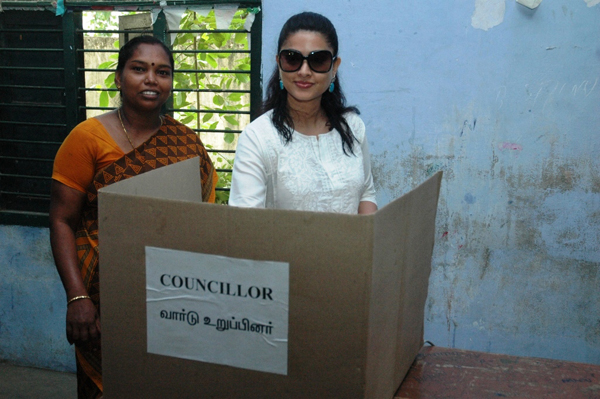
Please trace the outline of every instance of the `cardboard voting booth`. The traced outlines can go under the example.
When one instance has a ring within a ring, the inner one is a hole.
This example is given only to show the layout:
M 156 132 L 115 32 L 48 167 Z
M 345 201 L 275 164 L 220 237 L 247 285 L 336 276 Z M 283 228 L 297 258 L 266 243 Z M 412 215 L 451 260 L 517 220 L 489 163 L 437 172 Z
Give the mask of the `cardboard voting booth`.
M 198 161 L 192 158 L 109 186 L 99 191 L 100 268 L 104 395 L 105 399 L 130 398 L 392 398 L 422 345 L 425 302 L 427 295 L 441 172 L 372 215 L 346 215 L 283 210 L 251 209 L 201 203 Z

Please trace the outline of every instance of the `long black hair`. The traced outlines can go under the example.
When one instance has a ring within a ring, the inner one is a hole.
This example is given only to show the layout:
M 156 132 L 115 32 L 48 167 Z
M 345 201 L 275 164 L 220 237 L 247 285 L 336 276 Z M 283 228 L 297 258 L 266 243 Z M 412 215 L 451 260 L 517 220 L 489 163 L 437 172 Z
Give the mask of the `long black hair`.
M 356 138 L 343 115 L 348 112 L 360 113 L 356 107 L 346 105 L 346 100 L 341 87 L 339 73 L 336 77 L 335 86 L 333 92 L 326 91 L 321 97 L 321 105 L 330 127 L 338 131 L 342 140 L 342 146 L 344 153 L 348 155 L 347 150 L 354 155 L 353 145 Z M 338 56 L 338 38 L 335 28 L 329 19 L 322 15 L 312 12 L 304 12 L 290 17 L 282 28 L 278 41 L 278 53 L 282 48 L 283 44 L 290 35 L 303 30 L 322 34 L 328 44 L 333 50 L 333 55 Z M 284 139 L 286 143 L 292 140 L 292 136 L 294 124 L 288 108 L 287 97 L 287 91 L 280 88 L 278 67 L 276 66 L 267 86 L 267 96 L 261 107 L 261 114 L 273 109 L 272 120 L 278 132 Z

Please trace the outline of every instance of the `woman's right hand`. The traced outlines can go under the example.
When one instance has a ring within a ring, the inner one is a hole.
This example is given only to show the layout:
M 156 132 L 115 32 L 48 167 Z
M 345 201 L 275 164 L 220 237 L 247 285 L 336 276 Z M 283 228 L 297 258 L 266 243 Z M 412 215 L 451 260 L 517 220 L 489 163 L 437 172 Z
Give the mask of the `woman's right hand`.
M 67 186 L 53 179 L 52 184 L 50 214 L 50 240 L 56 266 L 67 295 L 67 300 L 80 296 L 88 296 L 79 268 L 79 263 L 76 250 L 75 232 L 81 218 L 82 209 L 86 194 Z M 81 344 L 96 341 L 99 348 L 100 326 L 99 315 L 93 303 L 89 298 L 75 300 L 67 304 L 66 327 L 67 339 L 69 343 Z
M 90 344 L 96 347 L 99 343 L 101 331 L 100 326 L 100 321 L 98 313 L 93 303 L 90 299 L 81 299 L 68 304 L 67 308 L 66 323 L 66 327 L 67 339 L 69 343 L 77 345 Z

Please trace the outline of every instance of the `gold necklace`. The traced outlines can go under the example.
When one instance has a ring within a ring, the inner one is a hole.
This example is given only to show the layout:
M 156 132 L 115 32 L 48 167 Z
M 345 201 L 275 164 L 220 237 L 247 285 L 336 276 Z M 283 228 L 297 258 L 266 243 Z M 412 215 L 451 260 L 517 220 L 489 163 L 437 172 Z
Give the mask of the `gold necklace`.
M 122 119 L 121 112 L 121 108 L 118 109 L 118 114 L 121 125 L 124 132 L 133 150 L 134 149 L 135 151 L 135 148 L 125 127 Z

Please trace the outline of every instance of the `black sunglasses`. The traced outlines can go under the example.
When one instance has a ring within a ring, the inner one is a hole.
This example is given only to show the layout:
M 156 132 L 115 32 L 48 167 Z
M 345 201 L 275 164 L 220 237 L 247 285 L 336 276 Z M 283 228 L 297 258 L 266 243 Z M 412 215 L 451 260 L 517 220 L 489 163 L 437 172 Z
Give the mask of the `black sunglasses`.
M 331 52 L 327 50 L 313 51 L 308 56 L 304 56 L 301 52 L 291 49 L 282 49 L 279 54 L 279 65 L 282 71 L 287 72 L 295 72 L 301 69 L 304 60 L 307 60 L 308 65 L 312 71 L 319 73 L 327 73 L 332 69 L 333 63 L 337 56 L 333 56 Z

